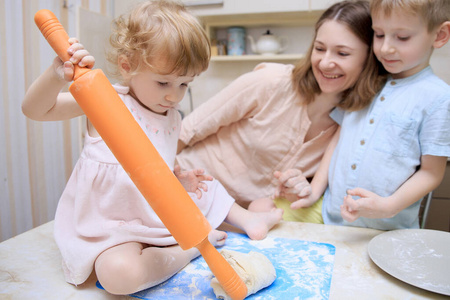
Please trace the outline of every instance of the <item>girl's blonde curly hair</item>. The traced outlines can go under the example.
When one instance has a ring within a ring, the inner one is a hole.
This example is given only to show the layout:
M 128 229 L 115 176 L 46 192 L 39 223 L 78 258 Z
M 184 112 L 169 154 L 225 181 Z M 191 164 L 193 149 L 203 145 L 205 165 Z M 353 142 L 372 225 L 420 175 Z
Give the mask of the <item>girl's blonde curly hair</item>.
M 118 17 L 113 23 L 113 32 L 110 38 L 111 48 L 107 54 L 107 59 L 116 69 L 112 71 L 113 75 L 120 75 L 118 64 L 121 56 L 125 56 L 129 63 L 131 70 L 130 75 L 138 73 L 143 69 L 148 68 L 153 71 L 162 71 L 155 69 L 154 64 L 163 60 L 166 61 L 165 72 L 171 74 L 195 76 L 206 70 L 208 66 L 210 57 L 210 44 L 206 34 L 198 19 L 188 12 L 182 4 L 172 1 L 163 0 L 159 1 L 145 1 L 134 7 L 128 14 Z

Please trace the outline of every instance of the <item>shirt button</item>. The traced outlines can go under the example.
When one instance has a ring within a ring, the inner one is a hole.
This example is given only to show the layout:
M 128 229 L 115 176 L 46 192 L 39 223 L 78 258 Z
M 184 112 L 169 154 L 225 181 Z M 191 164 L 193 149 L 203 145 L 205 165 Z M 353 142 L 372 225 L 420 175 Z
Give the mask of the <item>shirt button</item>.
M 373 124 L 374 123 L 374 119 L 370 119 L 369 122 L 371 124 Z
M 351 165 L 351 169 L 354 170 L 356 169 L 356 164 L 352 164 L 354 165 Z
M 364 139 L 360 141 L 360 145 L 365 145 L 365 140 Z
M 380 101 L 384 101 L 385 99 L 385 97 L 383 95 L 380 99 Z
M 392 86 L 396 85 L 396 82 L 395 81 L 391 81 L 390 83 Z

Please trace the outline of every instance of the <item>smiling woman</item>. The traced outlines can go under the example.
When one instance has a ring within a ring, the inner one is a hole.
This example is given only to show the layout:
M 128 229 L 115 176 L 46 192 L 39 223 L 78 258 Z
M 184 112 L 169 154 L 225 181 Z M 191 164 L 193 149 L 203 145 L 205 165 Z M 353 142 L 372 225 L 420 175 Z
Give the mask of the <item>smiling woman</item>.
M 328 114 L 336 107 L 352 110 L 364 108 L 382 85 L 383 77 L 379 76 L 378 65 L 374 56 L 371 52 L 372 38 L 371 20 L 367 1 L 342 1 L 332 6 L 323 13 L 316 24 L 314 39 L 305 57 L 296 66 L 270 63 L 259 64 L 252 72 L 243 75 L 195 110 L 183 120 L 179 143 L 178 165 L 189 170 L 193 166 L 199 166 L 221 181 L 232 196 L 243 205 L 250 205 L 248 209 L 267 211 L 274 207 L 272 197 L 283 183 L 278 180 L 280 173 L 274 171 L 284 172 L 290 169 L 297 169 L 305 178 L 312 179 L 315 175 L 326 148 L 334 136 L 338 126 Z M 321 222 L 320 201 L 310 209 L 299 210 L 303 216 L 289 218 L 290 201 L 281 199 L 276 204 L 285 209 L 284 219 Z M 282 198 L 288 197 L 292 200 L 302 192 L 291 189 L 281 194 Z M 312 201 L 302 206 L 310 206 Z
M 352 87 L 363 70 L 366 59 L 369 52 L 369 46 L 350 31 L 347 26 L 336 21 L 331 20 L 324 23 L 317 32 L 317 36 L 314 45 L 314 49 L 311 56 L 311 61 L 313 72 L 321 91 L 321 96 L 339 93 Z M 335 98 L 339 101 L 338 97 L 332 96 Z

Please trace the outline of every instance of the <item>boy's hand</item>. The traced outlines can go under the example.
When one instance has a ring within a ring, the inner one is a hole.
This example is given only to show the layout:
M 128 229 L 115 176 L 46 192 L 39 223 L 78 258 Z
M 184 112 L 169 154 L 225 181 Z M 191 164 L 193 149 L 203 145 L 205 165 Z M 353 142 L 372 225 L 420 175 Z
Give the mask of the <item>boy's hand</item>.
M 360 217 L 370 218 L 373 219 L 390 218 L 394 216 L 395 212 L 390 209 L 391 203 L 387 198 L 381 197 L 374 193 L 364 189 L 360 188 L 355 188 L 347 191 L 347 196 L 344 197 L 344 201 L 340 208 L 343 219 L 349 222 L 353 222 Z M 352 196 L 361 197 L 355 201 Z
M 58 77 L 65 80 L 69 82 L 73 80 L 74 72 L 74 65 L 78 65 L 79 67 L 83 67 L 92 68 L 95 63 L 95 58 L 86 50 L 82 44 L 80 44 L 76 38 L 70 38 L 69 41 L 70 46 L 67 51 L 71 57 L 69 61 L 63 62 L 57 57 L 54 59 L 53 64 L 56 73 Z
M 309 197 L 312 192 L 311 186 L 301 171 L 296 169 L 290 169 L 284 172 L 275 171 L 274 174 L 275 178 L 277 178 L 279 182 L 278 186 L 274 194 L 274 197 L 280 197 L 285 198 L 292 203 L 290 208 L 295 209 L 302 208 L 311 206 L 315 202 Z
M 207 192 L 207 185 L 203 181 L 212 181 L 213 177 L 209 175 L 204 175 L 204 169 L 196 169 L 188 171 L 182 171 L 179 165 L 174 166 L 174 173 L 187 192 L 196 193 L 198 199 L 202 198 L 202 190 Z

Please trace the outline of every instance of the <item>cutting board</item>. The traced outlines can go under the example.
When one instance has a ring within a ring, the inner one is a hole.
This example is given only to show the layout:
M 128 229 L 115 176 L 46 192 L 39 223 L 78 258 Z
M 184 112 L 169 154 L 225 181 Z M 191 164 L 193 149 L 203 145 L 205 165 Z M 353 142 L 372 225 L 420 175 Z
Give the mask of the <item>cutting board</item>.
M 329 295 L 335 254 L 335 247 L 330 244 L 274 237 L 268 237 L 261 241 L 254 241 L 242 234 L 228 232 L 227 244 L 221 248 L 247 253 L 251 251 L 257 251 L 267 256 L 276 269 L 277 277 L 274 284 L 245 299 L 328 299 Z M 167 281 L 159 285 L 131 295 L 130 296 L 141 299 L 212 299 L 216 299 L 210 284 L 213 275 L 201 255 Z M 102 287 L 97 283 L 98 287 Z

